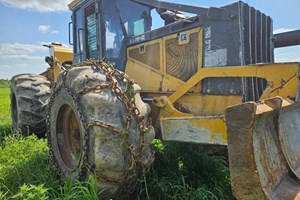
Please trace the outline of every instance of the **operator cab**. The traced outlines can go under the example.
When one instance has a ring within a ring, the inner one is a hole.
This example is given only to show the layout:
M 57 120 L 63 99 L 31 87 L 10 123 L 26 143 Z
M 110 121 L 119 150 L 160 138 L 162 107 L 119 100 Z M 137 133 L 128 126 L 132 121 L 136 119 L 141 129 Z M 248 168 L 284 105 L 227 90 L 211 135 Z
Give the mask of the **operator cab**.
M 73 50 L 74 54 L 73 63 L 77 63 L 91 58 L 100 59 L 104 59 L 114 64 L 115 67 L 119 70 L 124 71 L 125 65 L 127 40 L 131 37 L 142 34 L 151 29 L 151 8 L 147 6 L 128 0 L 75 0 L 68 6 L 73 13 L 72 16 L 72 21 L 69 26 L 70 30 L 73 23 L 72 29 L 73 33 L 73 41 L 69 41 L 73 46 Z

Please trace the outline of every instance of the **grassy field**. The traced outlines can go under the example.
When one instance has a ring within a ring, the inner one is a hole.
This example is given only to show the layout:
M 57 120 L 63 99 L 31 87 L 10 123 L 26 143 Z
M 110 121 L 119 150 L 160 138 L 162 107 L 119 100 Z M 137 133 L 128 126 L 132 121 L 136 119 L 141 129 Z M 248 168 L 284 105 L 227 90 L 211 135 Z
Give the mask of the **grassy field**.
M 98 194 L 102 191 L 97 191 L 97 181 L 91 177 L 87 181 L 83 182 L 69 180 L 62 182 L 56 179 L 54 171 L 48 161 L 48 153 L 47 140 L 38 138 L 31 136 L 25 138 L 11 135 L 11 126 L 9 94 L 9 88 L 0 88 L 0 134 L 1 138 L 0 143 L 0 199 L 69 199 L 98 199 Z M 228 164 L 226 158 L 218 156 L 209 156 L 201 147 L 194 145 L 167 143 L 163 143 L 159 140 L 155 140 L 152 145 L 156 152 L 156 160 L 151 168 L 149 173 L 142 178 L 139 189 L 137 193 L 137 199 L 180 199 L 184 200 L 209 199 L 215 200 L 220 199 L 233 199 L 230 188 Z
M 11 131 L 11 124 L 10 107 L 9 88 L 1 88 L 0 86 L 0 142 L 3 138 L 3 136 L 9 134 Z
M 10 82 L 11 81 L 7 80 L 0 79 L 0 88 L 8 88 L 10 84 Z

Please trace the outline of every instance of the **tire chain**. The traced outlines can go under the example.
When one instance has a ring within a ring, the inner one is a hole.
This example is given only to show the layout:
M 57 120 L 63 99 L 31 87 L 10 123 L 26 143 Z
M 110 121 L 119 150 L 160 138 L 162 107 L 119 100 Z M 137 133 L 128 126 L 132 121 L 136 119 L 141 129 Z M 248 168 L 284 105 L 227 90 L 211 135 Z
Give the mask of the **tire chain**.
M 127 75 L 115 69 L 112 64 L 105 63 L 104 61 L 99 61 L 92 59 L 72 66 L 63 71 L 62 78 L 63 83 L 59 85 L 55 82 L 53 86 L 53 91 L 48 105 L 47 124 L 48 129 L 47 134 L 49 150 L 49 159 L 57 175 L 64 181 L 64 177 L 61 170 L 58 165 L 55 157 L 53 154 L 50 132 L 50 113 L 53 102 L 58 92 L 64 88 L 70 95 L 76 108 L 81 121 L 84 125 L 85 131 L 83 153 L 83 164 L 81 167 L 79 174 L 79 179 L 83 180 L 86 173 L 90 174 L 103 181 L 114 184 L 120 184 L 117 193 L 116 199 L 124 199 L 128 198 L 128 194 L 132 194 L 136 188 L 138 178 L 143 174 L 149 170 L 151 165 L 154 160 L 154 155 L 152 151 L 147 165 L 142 164 L 142 154 L 144 143 L 144 135 L 151 123 L 151 119 L 149 118 L 147 123 L 144 122 L 144 117 L 140 116 L 140 112 L 136 105 L 132 94 L 130 94 L 130 89 L 132 90 L 132 85 L 136 83 L 127 77 Z M 122 181 L 115 180 L 97 172 L 95 166 L 91 166 L 88 162 L 88 146 L 89 142 L 88 133 L 88 129 L 92 126 L 98 126 L 112 131 L 125 138 L 125 143 L 130 156 L 130 162 L 128 163 L 126 173 Z M 78 98 L 82 95 L 87 93 L 99 91 L 105 89 L 111 89 L 115 94 L 119 100 L 123 103 L 127 110 L 127 116 L 124 118 L 125 128 L 120 130 L 110 125 L 98 120 L 90 122 L 86 122 L 78 105 Z M 75 94 L 73 94 L 69 87 L 66 84 L 66 76 L 71 69 L 77 67 L 82 67 L 85 66 L 90 66 L 95 67 L 103 71 L 110 84 L 101 84 L 85 88 Z M 140 132 L 140 138 L 138 146 L 138 154 L 134 152 L 134 146 L 128 138 L 128 130 L 133 116 L 137 122 Z M 130 88 L 129 90 L 124 92 L 118 85 L 118 80 L 127 85 L 125 86 Z

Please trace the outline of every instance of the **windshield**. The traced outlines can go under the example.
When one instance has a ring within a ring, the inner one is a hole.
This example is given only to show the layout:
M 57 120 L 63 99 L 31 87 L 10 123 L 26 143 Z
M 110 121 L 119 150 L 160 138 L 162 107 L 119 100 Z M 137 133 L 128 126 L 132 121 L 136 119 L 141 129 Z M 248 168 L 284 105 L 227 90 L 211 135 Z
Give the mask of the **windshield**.
M 106 47 L 106 58 L 109 60 L 119 58 L 121 54 L 120 53 L 125 44 L 123 39 L 127 36 L 133 36 L 141 34 L 151 29 L 151 25 L 150 8 L 130 1 L 118 0 L 104 0 L 103 3 L 104 23 L 105 27 Z
M 121 7 L 120 13 L 122 20 L 123 23 L 127 33 L 129 36 L 133 36 L 142 34 L 147 31 L 151 30 L 151 22 L 150 11 L 149 7 L 144 6 L 130 1 L 119 0 L 115 0 L 115 2 L 117 2 L 119 8 Z

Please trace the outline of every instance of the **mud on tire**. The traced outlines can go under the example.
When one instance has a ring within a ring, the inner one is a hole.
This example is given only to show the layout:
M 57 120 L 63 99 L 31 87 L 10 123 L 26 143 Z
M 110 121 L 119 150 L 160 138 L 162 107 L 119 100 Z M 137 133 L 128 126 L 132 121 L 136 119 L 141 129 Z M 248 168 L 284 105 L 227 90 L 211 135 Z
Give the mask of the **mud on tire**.
M 11 80 L 10 91 L 11 109 L 12 125 L 15 133 L 26 135 L 29 133 L 33 133 L 40 137 L 45 136 L 46 130 L 46 123 L 47 105 L 50 99 L 50 83 L 44 76 L 32 74 L 21 74 L 14 76 Z
M 102 62 L 89 61 L 79 66 L 74 66 L 68 71 L 61 73 L 58 78 L 57 84 L 53 89 L 49 106 L 49 128 L 48 139 L 50 150 L 50 157 L 54 165 L 56 171 L 62 178 L 69 177 L 77 179 L 85 179 L 90 173 L 98 179 L 100 190 L 104 190 L 101 194 L 101 198 L 124 198 L 136 189 L 138 177 L 145 168 L 149 167 L 153 160 L 153 155 L 149 145 L 154 137 L 154 130 L 152 126 L 144 126 L 148 121 L 148 115 L 150 112 L 150 107 L 141 100 L 139 93 L 140 89 L 138 85 L 134 84 L 132 88 L 132 101 L 123 95 L 126 92 L 131 93 L 128 89 L 128 82 L 123 78 L 117 77 L 114 73 L 121 74 L 109 65 Z M 136 109 L 131 108 L 132 105 L 136 105 Z

